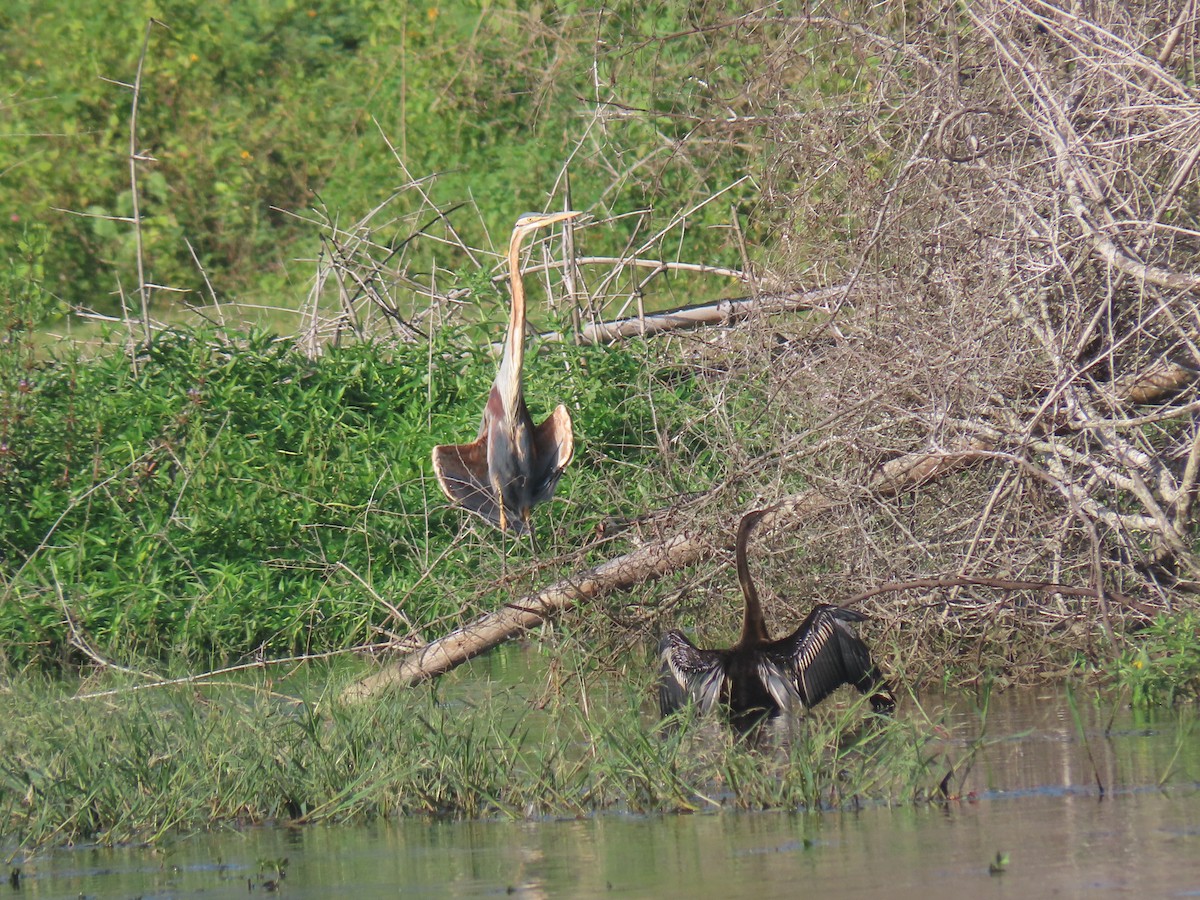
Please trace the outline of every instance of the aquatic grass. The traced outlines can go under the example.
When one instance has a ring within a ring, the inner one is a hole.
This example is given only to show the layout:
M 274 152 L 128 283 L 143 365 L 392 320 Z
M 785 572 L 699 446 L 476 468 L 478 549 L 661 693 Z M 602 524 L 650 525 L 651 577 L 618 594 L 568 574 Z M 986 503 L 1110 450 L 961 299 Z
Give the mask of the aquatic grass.
M 787 723 L 787 727 L 769 736 L 774 745 L 770 754 L 736 741 L 725 754 L 721 770 L 726 777 L 732 805 L 745 809 L 777 808 L 814 810 L 877 803 L 908 802 L 930 794 L 933 779 L 928 756 L 923 751 L 932 739 L 930 732 L 921 731 L 911 722 L 869 713 L 864 702 L 856 701 L 828 709 L 817 708 L 801 721 Z
M 848 702 L 834 701 L 797 720 L 775 719 L 744 735 L 733 730 L 718 716 L 701 716 L 689 705 L 661 721 L 645 715 L 644 692 L 609 698 L 612 707 L 630 712 L 610 722 L 578 721 L 592 751 L 592 791 L 602 805 L 613 804 L 640 813 L 694 811 L 709 809 L 774 809 L 811 810 L 874 802 L 909 802 L 934 794 L 933 754 L 928 750 L 936 730 L 926 718 L 895 719 L 870 713 L 861 698 Z
M 688 726 L 675 722 L 673 727 L 624 728 L 602 727 L 589 730 L 589 743 L 593 749 L 588 792 L 593 801 L 603 804 L 616 793 L 622 805 L 634 812 L 654 812 L 666 809 L 693 811 L 707 804 L 716 804 L 702 794 L 703 784 L 695 768 L 702 760 L 702 755 L 689 755 Z
M 1171 759 L 1164 766 L 1157 782 L 1159 788 L 1163 789 L 1174 776 L 1180 761 L 1180 757 L 1196 746 L 1195 742 L 1198 728 L 1198 722 L 1196 710 L 1188 708 L 1182 708 L 1176 711 L 1175 746 Z
M 156 840 L 169 833 L 263 822 L 343 822 L 412 815 L 446 818 L 577 816 L 607 810 L 660 813 L 717 809 L 814 809 L 866 802 L 912 802 L 928 787 L 929 773 L 914 765 L 926 737 L 912 725 L 869 717 L 864 723 L 853 705 L 823 721 L 799 722 L 789 743 L 765 749 L 739 739 L 713 720 L 684 722 L 665 730 L 644 715 L 644 692 L 633 686 L 612 691 L 601 715 L 565 701 L 552 714 L 518 697 L 470 705 L 431 688 L 395 692 L 373 705 L 338 706 L 333 684 L 346 674 L 314 664 L 305 687 L 287 696 L 266 680 L 241 684 L 183 685 L 140 690 L 114 682 L 117 692 L 93 699 L 76 699 L 65 685 L 28 677 L 11 681 L 0 699 L 0 829 L 6 846 Z
M 474 716 L 451 720 L 444 707 L 436 707 L 413 719 L 414 730 L 406 735 L 417 750 L 404 791 L 403 803 L 409 810 L 441 816 L 478 817 L 486 813 L 511 814 L 510 793 L 506 790 L 510 766 L 520 755 L 525 743 L 525 734 L 519 722 L 504 731 L 495 721 Z
M 1066 698 L 1076 733 L 1084 748 L 1100 797 L 1105 796 L 1105 786 L 1100 774 L 1099 768 L 1092 750 L 1092 746 L 1087 729 L 1084 723 L 1074 687 L 1068 683 L 1066 690 Z

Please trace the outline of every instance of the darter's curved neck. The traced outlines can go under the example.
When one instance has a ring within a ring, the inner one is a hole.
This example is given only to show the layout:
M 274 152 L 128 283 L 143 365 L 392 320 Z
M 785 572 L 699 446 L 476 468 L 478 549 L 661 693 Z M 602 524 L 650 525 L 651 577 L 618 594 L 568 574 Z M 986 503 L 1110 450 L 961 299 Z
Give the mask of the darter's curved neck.
M 740 523 L 736 543 L 736 557 L 737 571 L 744 598 L 744 613 L 742 631 L 737 646 L 741 647 L 767 642 L 769 638 L 760 601 L 750 573 L 747 558 L 747 544 L 752 529 L 765 514 L 767 510 L 756 510 L 745 515 Z

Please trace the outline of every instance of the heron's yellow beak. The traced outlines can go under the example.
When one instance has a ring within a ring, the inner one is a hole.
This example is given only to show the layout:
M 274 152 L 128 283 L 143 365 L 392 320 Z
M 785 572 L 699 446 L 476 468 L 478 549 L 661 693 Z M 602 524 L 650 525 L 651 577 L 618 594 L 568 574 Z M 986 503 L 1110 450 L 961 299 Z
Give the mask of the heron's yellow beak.
M 583 211 L 569 210 L 555 213 L 537 213 L 531 212 L 522 214 L 517 220 L 515 228 L 524 233 L 583 215 Z

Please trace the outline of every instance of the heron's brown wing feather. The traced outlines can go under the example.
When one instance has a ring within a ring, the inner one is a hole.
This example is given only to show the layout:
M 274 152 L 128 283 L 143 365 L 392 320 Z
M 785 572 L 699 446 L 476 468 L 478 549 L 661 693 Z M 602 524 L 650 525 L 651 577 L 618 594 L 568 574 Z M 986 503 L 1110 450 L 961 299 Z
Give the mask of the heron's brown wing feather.
M 490 481 L 487 459 L 487 440 L 486 435 L 471 443 L 458 445 L 439 445 L 434 447 L 432 453 L 433 468 L 440 487 L 449 499 L 480 515 L 498 527 L 500 519 L 499 510 Z
M 531 480 L 532 504 L 544 502 L 550 499 L 563 472 L 572 459 L 574 447 L 571 416 L 565 405 L 559 404 L 549 417 L 533 430 L 534 469 Z

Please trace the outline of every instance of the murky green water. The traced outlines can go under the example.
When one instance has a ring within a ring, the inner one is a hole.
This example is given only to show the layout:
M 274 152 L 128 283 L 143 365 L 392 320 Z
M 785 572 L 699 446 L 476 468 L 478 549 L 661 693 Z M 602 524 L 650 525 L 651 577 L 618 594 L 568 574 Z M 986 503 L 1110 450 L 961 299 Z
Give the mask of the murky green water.
M 0 884 L 0 891 L 29 898 L 238 897 L 272 893 L 291 898 L 530 895 L 585 897 L 638 896 L 662 897 L 885 896 L 892 898 L 989 897 L 1200 896 L 1200 732 L 1193 713 L 1163 712 L 1147 717 L 1085 705 L 1079 710 L 1085 725 L 1082 737 L 1063 693 L 1024 691 L 993 697 L 985 734 L 989 743 L 968 772 L 958 773 L 951 786 L 960 797 L 943 805 L 815 814 L 727 813 L 647 818 L 610 814 L 574 821 L 434 823 L 422 821 L 383 823 L 370 827 L 265 828 L 178 840 L 162 848 L 74 849 L 14 861 L 22 870 L 19 894 Z M 980 719 L 970 698 L 958 698 L 949 719 L 948 747 L 959 750 L 978 735 Z M 990 874 L 988 865 L 1000 851 L 1009 857 L 1004 873 Z M 287 857 L 286 877 L 275 886 L 273 861 Z

